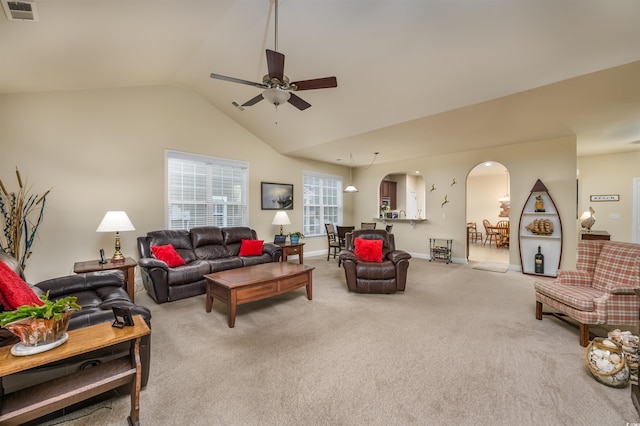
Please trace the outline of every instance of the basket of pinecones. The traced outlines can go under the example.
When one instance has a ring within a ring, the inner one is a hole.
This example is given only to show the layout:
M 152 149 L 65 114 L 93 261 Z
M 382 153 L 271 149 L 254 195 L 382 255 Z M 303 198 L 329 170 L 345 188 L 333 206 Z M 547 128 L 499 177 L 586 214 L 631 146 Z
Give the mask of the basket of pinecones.
M 526 229 L 534 234 L 541 235 L 549 235 L 553 233 L 554 229 L 553 223 L 548 219 L 535 219 L 533 222 L 526 226 Z

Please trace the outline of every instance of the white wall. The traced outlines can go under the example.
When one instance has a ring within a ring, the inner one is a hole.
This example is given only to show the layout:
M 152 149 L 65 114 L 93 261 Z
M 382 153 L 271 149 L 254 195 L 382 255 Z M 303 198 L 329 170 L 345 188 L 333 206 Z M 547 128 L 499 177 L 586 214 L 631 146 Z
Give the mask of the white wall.
M 74 261 L 96 259 L 99 248 L 105 248 L 108 255 L 113 247 L 113 236 L 94 232 L 106 210 L 121 209 L 127 211 L 137 229 L 122 235 L 123 252 L 137 259 L 135 237 L 164 227 L 164 149 L 171 149 L 250 162 L 250 224 L 262 238 L 269 240 L 278 231 L 271 223 L 274 211 L 260 211 L 260 181 L 294 183 L 295 210 L 290 214 L 293 224 L 287 227 L 290 231 L 302 229 L 302 170 L 342 175 L 345 182 L 349 180 L 348 168 L 282 156 L 200 98 L 188 91 L 174 87 L 161 86 L 83 91 L 0 95 L 0 178 L 14 190 L 16 165 L 38 193 L 52 187 L 45 214 L 26 272 L 30 282 L 71 273 Z M 564 229 L 563 267 L 573 267 L 578 233 L 576 214 L 576 175 L 575 138 L 567 137 L 449 155 L 417 158 L 400 162 L 376 164 L 366 170 L 354 168 L 354 182 L 361 192 L 344 195 L 344 222 L 359 223 L 378 216 L 379 183 L 385 175 L 404 170 L 420 170 L 426 182 L 427 222 L 413 227 L 407 223 L 396 223 L 394 230 L 399 246 L 415 254 L 427 256 L 429 236 L 454 238 L 454 258 L 465 259 L 466 177 L 472 168 L 486 161 L 498 161 L 510 170 L 511 221 L 518 221 L 521 209 L 536 179 L 540 178 L 548 188 L 560 211 Z M 590 194 L 620 193 L 621 202 L 593 205 L 599 214 L 596 228 L 608 230 L 614 239 L 630 242 L 630 185 L 640 160 L 640 152 L 628 154 L 580 158 L 580 209 L 589 207 L 583 200 Z M 305 238 L 307 252 L 326 250 L 326 238 Z M 516 242 L 510 249 L 510 264 L 519 266 L 519 250 Z M 609 213 L 621 213 L 621 220 L 608 220 Z M 440 207 L 446 193 L 450 203 Z M 428 192 L 433 183 L 439 190 Z M 453 177 L 458 183 L 451 187 Z
M 466 182 L 468 173 L 477 165 L 486 161 L 499 162 L 510 171 L 511 221 L 517 223 L 524 205 L 537 179 L 541 179 L 548 189 L 558 207 L 563 225 L 563 254 L 561 266 L 565 268 L 574 268 L 577 237 L 575 226 L 576 175 L 576 137 L 567 137 L 446 155 L 422 157 L 401 162 L 378 164 L 366 169 L 354 169 L 354 180 L 360 192 L 354 195 L 359 200 L 354 206 L 354 222 L 367 221 L 376 216 L 378 183 L 385 175 L 402 170 L 419 170 L 425 179 L 427 189 L 426 212 L 427 222 L 412 227 L 409 223 L 396 223 L 393 229 L 398 246 L 419 256 L 427 256 L 429 238 L 453 238 L 453 257 L 459 261 L 466 259 Z M 513 268 L 520 268 L 519 246 L 516 239 L 510 246 L 510 263 Z M 445 195 L 449 202 L 442 207 Z M 429 191 L 433 183 L 436 187 L 436 191 Z M 457 184 L 451 185 L 454 177 Z
M 608 155 L 587 156 L 579 157 L 577 163 L 579 174 L 578 178 L 579 184 L 579 213 L 586 211 L 591 205 L 595 211 L 596 221 L 593 230 L 603 230 L 609 232 L 612 240 L 627 242 L 632 242 L 633 178 L 640 178 L 640 151 L 623 153 Z M 590 195 L 606 195 L 609 194 L 618 194 L 620 201 L 616 202 L 590 202 Z M 580 228 L 578 221 L 576 221 L 577 228 Z
M 35 192 L 43 193 L 50 188 L 45 213 L 25 271 L 30 282 L 72 273 L 73 263 L 97 258 L 99 249 L 104 248 L 108 257 L 113 253 L 114 235 L 94 232 L 107 210 L 126 210 L 137 231 L 121 233 L 122 250 L 125 255 L 137 258 L 136 237 L 164 227 L 164 150 L 169 149 L 250 162 L 250 224 L 262 239 L 271 240 L 279 229 L 271 224 L 275 211 L 260 211 L 260 181 L 294 183 L 294 211 L 289 214 L 292 224 L 286 227 L 287 231 L 302 230 L 302 170 L 310 170 L 349 177 L 348 168 L 316 162 L 293 159 L 281 155 L 191 92 L 174 87 L 160 86 L 102 90 L 6 95 L 0 96 L 0 138 L 2 145 L 0 160 L 0 177 L 9 191 L 16 190 L 15 167 L 19 168 L 23 177 L 31 183 Z M 308 251 L 325 250 L 326 238 L 304 239 Z M 345 196 L 345 212 L 351 212 L 351 200 Z
M 478 230 L 485 236 L 485 230 L 482 223 L 483 219 L 487 219 L 490 223 L 495 225 L 498 221 L 507 219 L 508 218 L 498 216 L 501 210 L 498 198 L 504 197 L 506 189 L 506 181 L 504 175 L 491 175 L 487 176 L 476 176 L 470 177 L 467 181 L 467 217 L 469 222 L 476 222 Z M 520 218 L 517 215 L 515 219 Z

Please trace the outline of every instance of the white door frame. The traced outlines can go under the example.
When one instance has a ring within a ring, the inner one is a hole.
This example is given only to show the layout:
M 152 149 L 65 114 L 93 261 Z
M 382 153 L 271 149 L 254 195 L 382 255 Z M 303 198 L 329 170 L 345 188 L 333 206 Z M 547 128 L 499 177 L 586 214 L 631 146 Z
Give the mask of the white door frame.
M 638 178 L 633 178 L 633 192 L 632 221 L 632 242 L 636 243 L 640 243 L 640 177 Z

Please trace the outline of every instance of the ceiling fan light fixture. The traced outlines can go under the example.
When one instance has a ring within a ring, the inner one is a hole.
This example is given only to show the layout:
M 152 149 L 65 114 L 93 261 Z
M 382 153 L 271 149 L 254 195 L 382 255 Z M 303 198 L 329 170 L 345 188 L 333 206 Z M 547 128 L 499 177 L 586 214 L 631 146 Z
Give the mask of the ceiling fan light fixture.
M 277 106 L 284 103 L 288 101 L 291 95 L 290 92 L 281 89 L 276 87 L 276 88 L 265 89 L 262 95 L 267 101 Z

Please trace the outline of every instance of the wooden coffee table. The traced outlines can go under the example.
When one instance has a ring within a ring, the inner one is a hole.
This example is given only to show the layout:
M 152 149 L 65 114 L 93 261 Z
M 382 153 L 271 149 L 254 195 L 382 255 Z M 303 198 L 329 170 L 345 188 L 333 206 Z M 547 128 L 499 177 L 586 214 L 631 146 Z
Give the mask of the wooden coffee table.
M 283 262 L 273 262 L 269 263 L 239 268 L 209 274 L 204 276 L 206 280 L 206 312 L 211 312 L 215 297 L 228 305 L 228 324 L 231 329 L 235 326 L 236 306 L 243 304 L 264 299 L 291 291 L 301 287 L 306 287 L 307 299 L 312 301 L 312 271 L 316 268 L 306 265 Z

